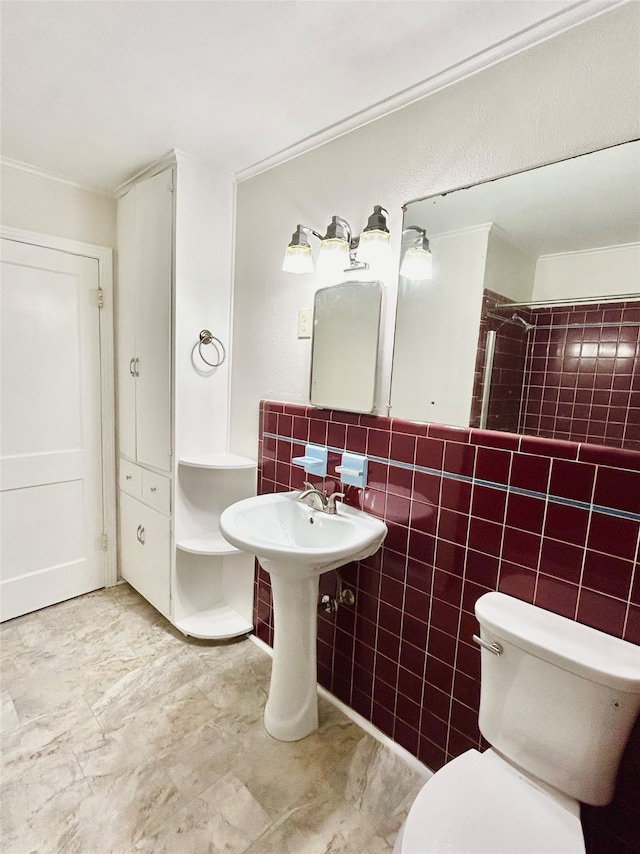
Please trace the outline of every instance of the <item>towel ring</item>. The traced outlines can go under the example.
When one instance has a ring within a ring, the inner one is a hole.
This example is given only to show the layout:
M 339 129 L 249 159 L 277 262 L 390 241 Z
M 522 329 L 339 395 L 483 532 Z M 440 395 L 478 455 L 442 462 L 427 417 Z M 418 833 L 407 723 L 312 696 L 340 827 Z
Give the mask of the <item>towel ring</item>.
M 224 346 L 221 341 L 208 330 L 205 329 L 200 332 L 199 339 L 198 348 L 201 359 L 210 367 L 214 368 L 218 367 L 224 363 L 226 356 L 226 352 Z M 212 345 L 216 351 L 218 361 L 214 363 L 207 360 L 203 354 L 203 346 Z

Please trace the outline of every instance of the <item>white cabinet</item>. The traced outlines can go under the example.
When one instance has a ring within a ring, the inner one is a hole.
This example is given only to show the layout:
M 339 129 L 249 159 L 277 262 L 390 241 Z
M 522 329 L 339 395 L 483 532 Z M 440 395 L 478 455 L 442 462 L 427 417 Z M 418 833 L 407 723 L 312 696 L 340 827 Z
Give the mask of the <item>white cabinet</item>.
M 145 469 L 122 458 L 120 462 L 119 482 L 120 486 L 120 557 L 121 575 L 128 582 L 165 616 L 169 618 L 171 613 L 171 530 L 170 513 L 171 509 L 170 478 Z
M 256 462 L 227 454 L 230 315 L 234 196 L 234 178 L 174 152 L 123 191 L 118 201 L 118 408 L 119 414 L 121 575 L 186 634 L 204 638 L 222 638 L 248 633 L 252 628 L 254 558 L 229 546 L 219 533 L 219 515 L 228 504 L 256 493 Z M 201 330 L 207 329 L 223 343 L 228 358 L 213 369 L 201 360 L 197 346 Z
M 173 202 L 174 170 L 169 168 L 134 186 L 119 200 L 118 209 L 119 306 L 118 322 L 119 436 L 121 454 L 135 461 L 166 471 L 171 469 L 171 359 Z
M 121 522 L 121 576 L 127 581 L 159 611 L 169 619 L 171 611 L 170 600 L 170 566 L 171 558 L 170 535 L 170 520 L 142 502 L 133 498 L 122 491 L 120 496 Z

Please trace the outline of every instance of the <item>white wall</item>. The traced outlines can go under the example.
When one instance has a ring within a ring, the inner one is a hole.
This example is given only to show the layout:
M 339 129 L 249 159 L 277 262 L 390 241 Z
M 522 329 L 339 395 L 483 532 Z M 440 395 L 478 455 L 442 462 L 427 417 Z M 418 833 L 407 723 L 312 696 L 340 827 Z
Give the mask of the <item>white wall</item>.
M 2 163 L 1 168 L 1 195 L 0 222 L 5 226 L 56 236 L 112 248 L 116 246 L 116 204 L 115 199 L 86 190 L 71 184 Z
M 640 243 L 584 251 L 543 256 L 539 257 L 536 268 L 533 299 L 537 301 L 593 296 L 640 293 Z
M 311 306 L 316 283 L 313 276 L 295 276 L 281 273 L 282 254 L 298 222 L 322 230 L 334 213 L 347 218 L 355 229 L 361 229 L 376 202 L 389 209 L 395 260 L 386 277 L 387 294 L 379 410 L 384 412 L 389 392 L 397 263 L 404 202 L 619 143 L 640 135 L 640 51 L 640 4 L 629 3 L 394 113 L 246 181 L 238 186 L 232 399 L 232 440 L 235 452 L 255 455 L 259 399 L 267 398 L 306 403 L 309 366 L 309 341 L 296 339 L 297 309 Z
M 394 376 L 391 415 L 415 421 L 430 421 L 465 426 L 469 423 L 479 327 L 491 224 L 430 236 L 430 247 L 434 256 L 433 279 L 429 281 L 411 282 L 403 278 L 401 284 L 402 294 L 396 320 L 396 345 L 394 351 Z
M 524 302 L 532 299 L 536 266 L 536 259 L 512 244 L 493 226 L 490 234 L 484 287 L 502 295 L 515 302 Z

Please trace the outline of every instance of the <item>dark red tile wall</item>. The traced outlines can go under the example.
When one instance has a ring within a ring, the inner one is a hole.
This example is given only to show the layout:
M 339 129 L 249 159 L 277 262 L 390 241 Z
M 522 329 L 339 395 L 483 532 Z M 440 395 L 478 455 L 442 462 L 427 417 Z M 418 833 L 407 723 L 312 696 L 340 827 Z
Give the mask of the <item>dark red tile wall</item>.
M 514 312 L 503 295 L 484 290 L 470 421 L 472 426 L 479 426 L 482 395 L 487 331 L 497 331 L 487 428 L 578 442 L 587 442 L 640 451 L 640 301 L 632 300 L 610 303 L 539 308 L 517 308 L 517 314 L 536 328 L 528 332 L 520 325 L 510 322 Z
M 470 420 L 471 427 L 479 427 L 484 386 L 484 368 L 486 360 L 487 331 L 496 331 L 496 336 L 487 423 L 487 429 L 517 432 L 519 428 L 521 403 L 525 381 L 528 344 L 530 335 L 522 324 L 509 322 L 516 310 L 504 307 L 511 300 L 486 288 L 483 293 L 483 300 L 479 332 Z M 527 309 L 519 308 L 516 313 L 528 323 L 532 323 L 532 313 Z
M 640 451 L 640 301 L 614 303 L 550 308 L 533 310 L 535 329 L 531 334 L 526 370 L 520 427 L 522 432 L 572 441 L 600 443 Z
M 637 568 L 640 530 L 640 454 L 632 451 L 500 432 L 416 423 L 267 401 L 260 406 L 259 491 L 265 493 L 303 488 L 304 472 L 291 464 L 292 457 L 303 455 L 306 441 L 329 446 L 329 472 L 333 472 L 343 449 L 369 455 L 368 485 L 364 491 L 348 486 L 346 501 L 384 519 L 390 531 L 380 552 L 363 562 L 350 564 L 341 570 L 344 585 L 355 591 L 355 607 L 341 607 L 336 615 L 318 614 L 318 682 L 434 770 L 470 747 L 484 747 L 477 725 L 480 656 L 470 637 L 478 628 L 473 609 L 478 596 L 497 589 L 640 645 L 640 572 Z M 255 588 L 255 632 L 270 645 L 273 635 L 269 576 L 258 567 Z M 340 489 L 338 478 L 330 473 L 325 479 L 308 478 L 330 492 Z M 335 577 L 331 572 L 321 578 L 321 592 L 334 592 Z

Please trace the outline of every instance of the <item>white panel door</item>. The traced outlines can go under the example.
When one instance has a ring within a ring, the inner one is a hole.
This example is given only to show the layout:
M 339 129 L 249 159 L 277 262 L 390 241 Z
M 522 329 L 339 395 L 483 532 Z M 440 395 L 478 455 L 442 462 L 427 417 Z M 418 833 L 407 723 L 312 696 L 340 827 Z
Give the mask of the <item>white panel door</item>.
M 100 343 L 97 260 L 60 251 L 2 239 L 1 267 L 0 532 L 0 620 L 5 620 L 104 586 L 101 420 Z

